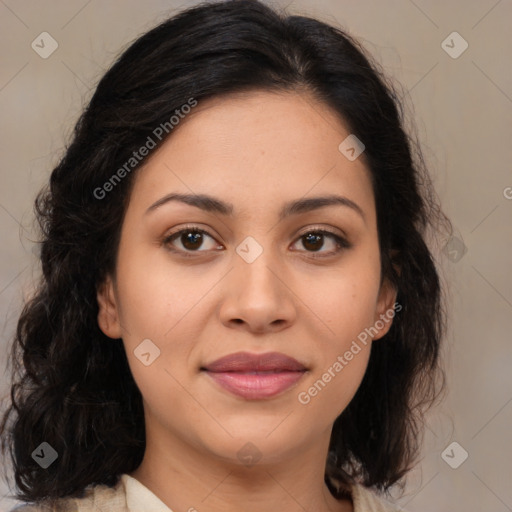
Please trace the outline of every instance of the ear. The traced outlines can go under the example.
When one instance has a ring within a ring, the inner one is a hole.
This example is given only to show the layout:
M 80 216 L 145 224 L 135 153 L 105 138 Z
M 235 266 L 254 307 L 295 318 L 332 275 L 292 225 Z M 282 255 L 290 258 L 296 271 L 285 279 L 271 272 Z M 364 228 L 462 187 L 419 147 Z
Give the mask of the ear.
M 378 331 L 376 335 L 372 338 L 375 340 L 382 338 L 389 330 L 392 324 L 393 319 L 395 315 L 395 311 L 399 311 L 401 307 L 398 303 L 395 310 L 397 291 L 390 281 L 386 278 L 384 278 L 379 291 L 374 321 L 374 329 Z
M 110 274 L 101 285 L 97 288 L 97 300 L 99 308 L 98 315 L 98 324 L 102 332 L 109 337 L 114 339 L 118 339 L 122 337 L 121 325 L 119 319 L 118 305 L 117 305 L 115 297 L 113 280 Z

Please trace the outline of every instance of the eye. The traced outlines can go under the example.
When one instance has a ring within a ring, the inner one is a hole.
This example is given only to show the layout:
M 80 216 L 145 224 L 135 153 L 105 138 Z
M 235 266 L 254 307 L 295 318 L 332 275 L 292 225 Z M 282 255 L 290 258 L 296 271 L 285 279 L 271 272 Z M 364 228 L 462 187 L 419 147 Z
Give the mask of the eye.
M 193 225 L 191 225 L 174 232 L 164 238 L 163 243 L 171 252 L 176 252 L 185 257 L 194 257 L 193 253 L 207 252 L 210 250 L 223 249 L 223 246 L 217 243 L 214 237 L 205 230 Z M 333 232 L 323 229 L 310 229 L 300 236 L 294 245 L 301 242 L 306 251 L 314 258 L 320 258 L 332 256 L 352 246 L 345 238 Z M 320 251 L 325 245 L 325 239 L 330 240 L 331 250 L 325 251 Z M 210 247 L 204 247 L 205 243 L 210 238 Z M 182 246 L 180 247 L 175 245 L 178 243 Z M 320 255 L 312 254 L 310 253 L 319 253 Z
M 311 229 L 301 234 L 297 242 L 302 242 L 303 247 L 307 248 L 306 252 L 310 253 L 311 252 L 316 253 L 325 246 L 325 239 L 330 239 L 331 250 L 321 252 L 321 256 L 317 256 L 316 254 L 312 254 L 313 257 L 326 257 L 334 255 L 345 249 L 351 248 L 351 244 L 343 237 L 333 232 L 322 229 Z
M 186 227 L 165 237 L 163 244 L 167 246 L 170 250 L 183 253 L 184 256 L 191 256 L 186 252 L 206 252 L 204 251 L 198 251 L 204 244 L 207 238 L 215 242 L 215 239 L 206 231 L 195 226 L 189 226 L 191 227 Z M 208 250 L 219 248 L 223 248 L 219 244 L 210 242 L 210 247 L 205 250 Z M 182 246 L 176 248 L 174 244 L 175 242 L 179 242 Z

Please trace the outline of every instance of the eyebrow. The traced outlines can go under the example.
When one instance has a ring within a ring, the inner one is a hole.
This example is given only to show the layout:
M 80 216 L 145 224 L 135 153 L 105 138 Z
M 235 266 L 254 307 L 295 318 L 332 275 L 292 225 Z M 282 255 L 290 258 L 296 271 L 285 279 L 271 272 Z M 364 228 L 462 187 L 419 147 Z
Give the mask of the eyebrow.
M 301 214 L 321 208 L 334 205 L 347 207 L 356 212 L 366 221 L 365 215 L 362 209 L 358 204 L 346 197 L 337 195 L 327 195 L 318 197 L 308 198 L 304 198 L 285 203 L 279 213 L 279 220 L 282 220 L 289 216 Z M 227 203 L 215 197 L 205 194 L 187 194 L 171 193 L 154 202 L 146 211 L 146 214 L 155 210 L 167 203 L 175 201 L 199 208 L 205 211 L 217 213 L 226 216 L 233 217 L 234 207 L 231 203 Z

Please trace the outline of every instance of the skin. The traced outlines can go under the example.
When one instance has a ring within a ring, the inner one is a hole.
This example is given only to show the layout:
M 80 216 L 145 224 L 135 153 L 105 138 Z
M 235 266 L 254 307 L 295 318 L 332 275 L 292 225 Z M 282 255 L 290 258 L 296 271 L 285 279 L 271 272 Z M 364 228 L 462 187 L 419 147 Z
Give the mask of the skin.
M 123 223 L 115 273 L 98 289 L 99 326 L 106 335 L 123 340 L 131 371 L 143 397 L 147 444 L 143 462 L 132 474 L 175 512 L 196 508 L 199 512 L 264 511 L 353 511 L 351 500 L 335 500 L 324 483 L 324 470 L 332 425 L 354 396 L 366 371 L 372 340 L 307 404 L 299 403 L 298 394 L 309 389 L 348 350 L 358 335 L 394 306 L 396 291 L 381 276 L 374 195 L 362 156 L 350 162 L 337 148 L 350 133 L 335 112 L 306 93 L 274 93 L 258 91 L 200 102 L 138 172 Z M 236 351 L 285 353 L 303 363 L 309 369 L 295 386 L 277 396 L 261 400 L 246 400 L 221 389 L 199 367 Z M 346 205 L 327 206 L 278 220 L 278 213 L 285 202 L 335 193 L 347 197 L 361 208 L 363 216 Z M 145 213 L 149 206 L 170 193 L 204 193 L 233 204 L 233 217 L 173 201 Z M 315 229 L 327 229 L 346 237 L 352 247 L 336 250 L 336 241 L 327 235 L 315 247 L 302 236 Z M 201 243 L 192 244 L 182 235 L 165 244 L 165 237 L 189 224 L 208 231 Z M 143 339 L 151 339 L 161 354 L 147 367 L 133 353 Z M 235 250 L 250 235 L 263 249 L 262 254 L 249 264 Z M 238 451 L 250 441 L 261 458 L 250 466 L 236 456 Z M 380 339 L 390 328 L 389 320 L 373 339 Z

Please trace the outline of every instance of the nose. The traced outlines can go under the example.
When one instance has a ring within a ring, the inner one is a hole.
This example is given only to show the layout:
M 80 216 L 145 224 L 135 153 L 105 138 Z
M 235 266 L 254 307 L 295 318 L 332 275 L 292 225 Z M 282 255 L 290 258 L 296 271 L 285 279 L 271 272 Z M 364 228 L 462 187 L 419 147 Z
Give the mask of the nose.
M 248 263 L 236 255 L 233 269 L 228 273 L 224 297 L 220 312 L 221 321 L 225 326 L 258 334 L 280 331 L 292 325 L 296 317 L 295 295 L 293 291 L 293 283 L 289 274 L 277 264 L 275 260 L 265 250 L 254 262 Z

